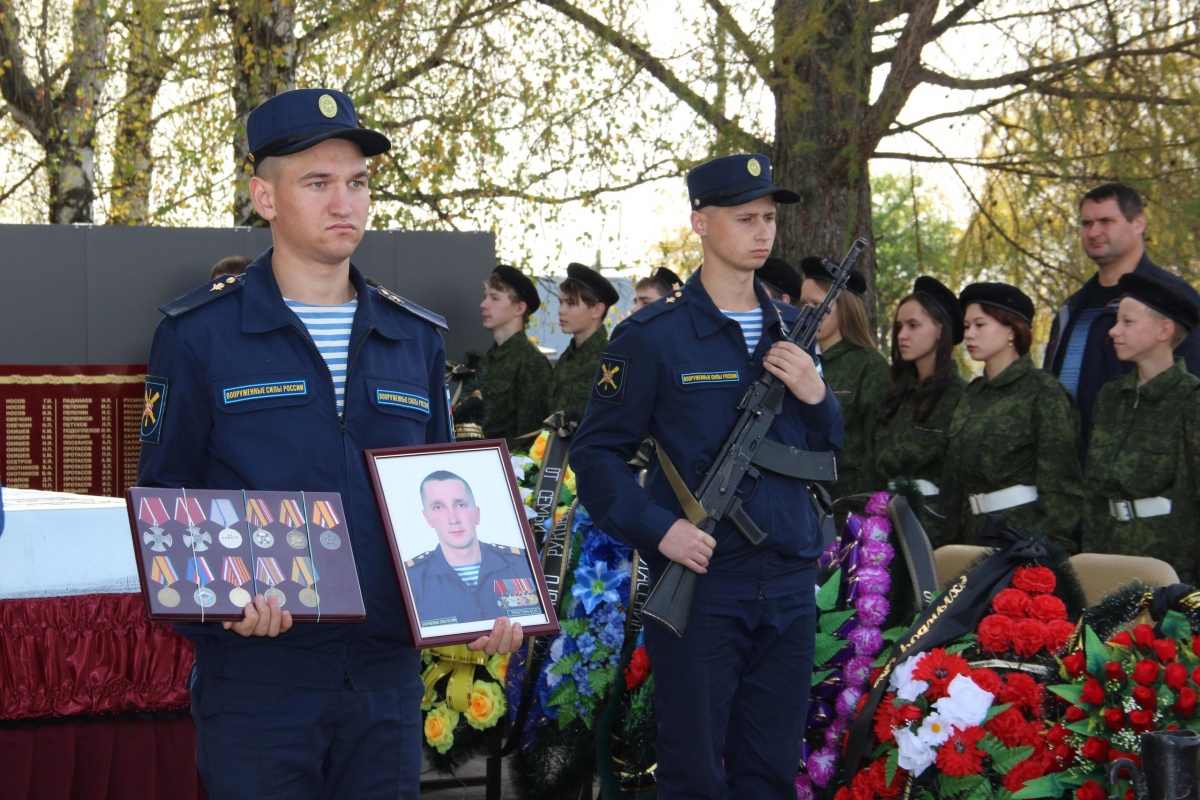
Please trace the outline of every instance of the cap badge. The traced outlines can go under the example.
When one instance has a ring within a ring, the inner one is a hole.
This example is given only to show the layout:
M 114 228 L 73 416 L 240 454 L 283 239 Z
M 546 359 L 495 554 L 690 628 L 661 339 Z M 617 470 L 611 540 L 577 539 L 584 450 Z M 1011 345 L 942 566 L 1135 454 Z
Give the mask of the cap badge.
M 758 177 L 761 175 L 762 169 L 760 164 L 756 158 L 750 158 L 747 162 L 747 170 L 750 175 L 754 177 Z
M 332 118 L 336 116 L 337 112 L 337 105 L 335 100 L 330 94 L 322 94 L 318 100 L 318 109 L 326 118 Z

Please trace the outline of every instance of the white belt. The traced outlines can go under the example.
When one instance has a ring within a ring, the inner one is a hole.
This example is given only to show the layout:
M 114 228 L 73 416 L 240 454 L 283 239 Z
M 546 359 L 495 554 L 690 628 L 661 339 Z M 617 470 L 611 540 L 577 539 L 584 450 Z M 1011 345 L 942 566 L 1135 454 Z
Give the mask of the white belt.
M 922 495 L 927 497 L 939 495 L 940 491 L 939 487 L 924 479 L 917 479 L 911 482 Z M 888 484 L 888 491 L 892 493 L 896 491 L 896 482 L 891 480 Z
M 972 513 L 978 515 L 1004 510 L 1036 501 L 1038 497 L 1038 491 L 1036 486 L 1022 485 L 1015 485 L 993 492 L 969 495 L 968 499 Z
M 1109 500 L 1109 512 L 1117 521 L 1125 522 L 1131 521 L 1136 518 L 1146 518 L 1166 515 L 1171 512 L 1172 504 L 1169 498 L 1159 496 L 1132 500 Z

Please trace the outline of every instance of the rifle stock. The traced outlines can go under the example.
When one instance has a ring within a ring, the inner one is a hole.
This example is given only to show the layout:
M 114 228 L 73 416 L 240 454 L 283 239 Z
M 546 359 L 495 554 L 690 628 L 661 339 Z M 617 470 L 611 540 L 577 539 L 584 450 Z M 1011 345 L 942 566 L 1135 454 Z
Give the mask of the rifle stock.
M 742 509 L 736 490 L 742 478 L 756 463 L 753 456 L 781 407 L 784 385 L 767 372 L 748 388 L 738 408 L 743 412 L 719 452 L 723 454 L 708 470 L 695 497 L 708 516 L 702 523 L 692 522 L 711 535 L 720 520 L 727 519 L 755 546 L 766 537 Z M 677 637 L 686 631 L 699 574 L 677 562 L 671 561 L 647 597 L 642 610 L 643 615 L 661 624 Z M 820 306 L 804 308 L 786 339 L 807 350 L 812 344 L 822 321 L 848 282 L 850 270 L 868 242 L 860 238 L 855 241 L 839 266 L 825 261 L 827 267 L 833 266 L 833 284 Z

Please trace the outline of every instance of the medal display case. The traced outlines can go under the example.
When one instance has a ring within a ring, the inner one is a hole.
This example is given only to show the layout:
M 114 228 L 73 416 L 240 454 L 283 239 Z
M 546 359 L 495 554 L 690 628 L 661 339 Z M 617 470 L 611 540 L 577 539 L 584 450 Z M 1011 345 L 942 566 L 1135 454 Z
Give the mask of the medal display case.
M 365 609 L 340 497 L 337 493 L 167 489 L 132 487 L 125 492 L 141 587 L 150 619 L 178 621 L 240 620 L 245 605 L 257 594 L 278 599 L 280 607 L 291 612 L 294 621 L 364 621 Z

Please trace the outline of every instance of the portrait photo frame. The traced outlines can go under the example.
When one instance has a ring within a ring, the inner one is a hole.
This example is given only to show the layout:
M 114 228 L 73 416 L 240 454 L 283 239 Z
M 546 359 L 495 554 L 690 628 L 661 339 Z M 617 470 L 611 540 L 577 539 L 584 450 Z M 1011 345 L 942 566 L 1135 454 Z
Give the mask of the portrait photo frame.
M 406 609 L 414 644 L 418 648 L 468 643 L 490 632 L 498 616 L 520 623 L 526 635 L 553 633 L 560 629 L 505 440 L 498 439 L 441 444 L 369 449 L 364 452 Z

